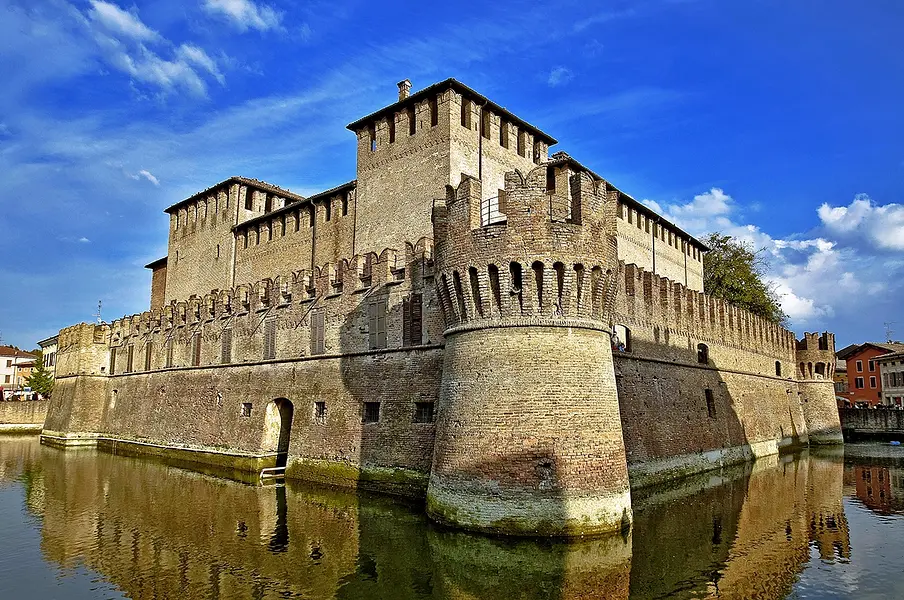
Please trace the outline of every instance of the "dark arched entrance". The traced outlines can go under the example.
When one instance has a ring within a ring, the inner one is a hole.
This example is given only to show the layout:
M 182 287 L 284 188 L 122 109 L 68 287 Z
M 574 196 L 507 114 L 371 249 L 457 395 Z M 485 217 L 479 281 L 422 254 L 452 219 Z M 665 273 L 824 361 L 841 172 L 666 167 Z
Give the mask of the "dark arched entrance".
M 268 405 L 266 411 L 266 418 L 265 451 L 275 451 L 277 455 L 275 467 L 280 468 L 286 467 L 289 449 L 291 429 L 294 411 L 293 403 L 285 398 L 278 398 Z

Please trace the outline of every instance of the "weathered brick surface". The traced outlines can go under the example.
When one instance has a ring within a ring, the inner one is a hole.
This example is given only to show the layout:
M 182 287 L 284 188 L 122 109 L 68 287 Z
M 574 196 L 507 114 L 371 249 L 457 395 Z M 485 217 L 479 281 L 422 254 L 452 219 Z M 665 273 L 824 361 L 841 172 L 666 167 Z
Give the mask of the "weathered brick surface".
M 43 425 L 46 417 L 49 401 L 47 400 L 40 400 L 36 401 L 6 401 L 0 402 L 0 431 L 2 431 L 4 425 Z

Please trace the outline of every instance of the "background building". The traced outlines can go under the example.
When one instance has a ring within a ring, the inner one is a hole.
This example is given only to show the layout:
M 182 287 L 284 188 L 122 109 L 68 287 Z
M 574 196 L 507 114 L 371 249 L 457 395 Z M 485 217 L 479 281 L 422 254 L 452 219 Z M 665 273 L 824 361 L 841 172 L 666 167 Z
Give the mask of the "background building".
M 32 354 L 15 347 L 7 346 L 0 346 L 0 386 L 3 390 L 4 399 L 10 393 L 17 389 L 16 380 L 19 371 L 19 367 L 29 363 L 33 364 L 36 357 Z
M 880 371 L 884 404 L 901 408 L 904 403 L 904 351 L 899 351 L 880 356 L 876 360 Z
M 877 361 L 878 357 L 888 353 L 904 351 L 904 344 L 896 342 L 868 342 L 861 344 L 853 344 L 843 349 L 837 353 L 837 358 L 845 360 L 847 367 L 848 383 L 849 391 L 838 395 L 847 398 L 852 405 L 865 405 L 874 406 L 882 401 L 882 382 Z

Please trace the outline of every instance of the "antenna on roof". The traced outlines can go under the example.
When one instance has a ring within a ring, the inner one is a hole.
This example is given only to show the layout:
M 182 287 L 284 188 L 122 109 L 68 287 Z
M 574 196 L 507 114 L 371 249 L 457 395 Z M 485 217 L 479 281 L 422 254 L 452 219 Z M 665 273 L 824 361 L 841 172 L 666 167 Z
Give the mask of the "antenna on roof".
M 103 322 L 101 314 L 102 306 L 102 300 L 98 301 L 97 311 L 93 316 L 96 318 L 97 324 L 102 324 Z
M 893 343 L 893 335 L 894 331 L 892 330 L 891 326 L 897 322 L 892 321 L 890 322 L 884 322 L 886 341 L 888 343 Z

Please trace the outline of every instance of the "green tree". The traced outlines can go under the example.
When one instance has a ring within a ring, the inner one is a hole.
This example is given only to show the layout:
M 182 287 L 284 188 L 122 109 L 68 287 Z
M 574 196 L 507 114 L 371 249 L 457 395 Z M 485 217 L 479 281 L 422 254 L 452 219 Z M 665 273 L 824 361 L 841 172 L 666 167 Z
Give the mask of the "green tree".
M 51 371 L 44 366 L 42 352 L 36 352 L 35 365 L 30 375 L 26 380 L 26 384 L 34 391 L 46 398 L 50 398 L 54 385 L 54 379 Z
M 730 236 L 712 232 L 701 240 L 711 249 L 704 256 L 704 290 L 709 294 L 723 298 L 733 304 L 783 326 L 787 323 L 788 315 L 783 311 L 774 285 L 766 281 L 765 272 L 767 265 L 763 250 L 755 250 L 748 244 L 737 240 Z

